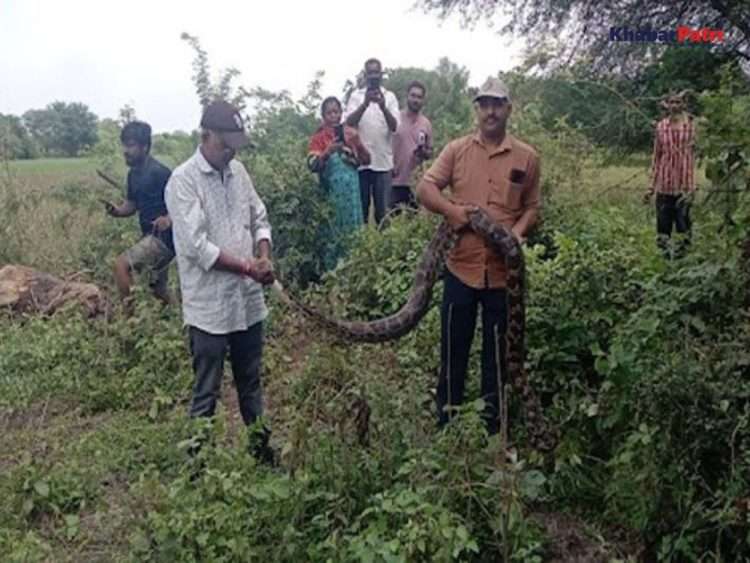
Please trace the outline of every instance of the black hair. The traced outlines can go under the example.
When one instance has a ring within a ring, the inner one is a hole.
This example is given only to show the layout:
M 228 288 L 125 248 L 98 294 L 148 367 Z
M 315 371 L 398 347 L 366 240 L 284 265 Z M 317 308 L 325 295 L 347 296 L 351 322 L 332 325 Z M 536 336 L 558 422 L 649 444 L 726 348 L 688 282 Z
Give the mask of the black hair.
M 406 92 L 410 92 L 412 88 L 419 88 L 422 92 L 423 96 L 426 95 L 426 88 L 424 84 L 418 80 L 413 80 L 408 84 Z
M 377 64 L 380 70 L 382 71 L 382 65 L 379 59 L 375 58 L 368 58 L 370 59 L 366 60 L 364 65 L 365 69 L 370 65 L 375 64 Z
M 332 103 L 336 103 L 339 107 L 339 109 L 342 109 L 342 105 L 340 101 L 334 96 L 329 96 L 322 101 L 321 108 L 321 116 L 324 117 L 325 112 L 328 105 Z
M 149 124 L 141 121 L 131 121 L 124 126 L 121 132 L 120 139 L 123 144 L 127 144 L 129 142 L 133 142 L 147 149 L 147 152 L 151 147 L 151 128 Z

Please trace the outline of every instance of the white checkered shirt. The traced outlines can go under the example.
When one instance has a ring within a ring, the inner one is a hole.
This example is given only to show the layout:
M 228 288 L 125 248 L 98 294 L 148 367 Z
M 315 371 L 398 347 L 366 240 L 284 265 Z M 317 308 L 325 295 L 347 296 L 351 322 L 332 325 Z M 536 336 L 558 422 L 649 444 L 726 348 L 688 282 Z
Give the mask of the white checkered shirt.
M 265 206 L 258 195 L 244 166 L 238 160 L 232 160 L 221 174 L 209 164 L 198 149 L 192 157 L 174 170 L 166 187 L 166 203 L 173 226 L 174 240 L 180 277 L 184 323 L 213 334 L 225 334 L 246 329 L 264 319 L 268 314 L 261 285 L 248 277 L 213 268 L 221 250 L 241 259 L 254 258 L 257 243 L 262 240 L 271 240 L 271 230 Z

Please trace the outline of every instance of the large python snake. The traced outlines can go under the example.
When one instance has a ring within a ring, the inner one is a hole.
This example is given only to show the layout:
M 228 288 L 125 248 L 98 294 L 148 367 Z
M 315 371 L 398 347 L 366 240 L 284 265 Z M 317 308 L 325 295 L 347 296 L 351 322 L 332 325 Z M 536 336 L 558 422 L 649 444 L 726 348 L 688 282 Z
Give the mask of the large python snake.
M 525 348 L 525 267 L 523 251 L 518 241 L 507 228 L 497 223 L 481 208 L 471 207 L 468 212 L 469 222 L 468 227 L 483 237 L 504 260 L 506 269 L 507 329 L 505 333 L 506 355 L 506 368 L 513 387 L 522 399 L 531 443 L 533 447 L 543 451 L 551 450 L 556 446 L 557 436 L 548 426 L 543 416 L 540 401 L 530 385 L 524 368 Z M 308 317 L 331 333 L 346 341 L 375 343 L 398 339 L 413 329 L 428 311 L 430 305 L 432 290 L 448 253 L 458 240 L 459 234 L 444 221 L 437 230 L 422 255 L 407 302 L 398 312 L 387 317 L 369 322 L 334 319 L 288 295 L 277 280 L 273 287 L 284 302 L 300 310 Z

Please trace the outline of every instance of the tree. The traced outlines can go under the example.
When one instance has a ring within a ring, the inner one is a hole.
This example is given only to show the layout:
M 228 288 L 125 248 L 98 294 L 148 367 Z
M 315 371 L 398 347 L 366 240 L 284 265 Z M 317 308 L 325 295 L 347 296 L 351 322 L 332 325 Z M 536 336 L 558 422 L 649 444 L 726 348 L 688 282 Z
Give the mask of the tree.
M 750 113 L 750 82 L 739 75 L 735 69 L 725 68 L 719 89 L 702 93 L 700 101 L 702 105 L 705 119 L 701 120 L 701 133 L 698 139 L 700 153 L 706 163 L 706 176 L 711 182 L 715 195 L 721 196 L 723 211 L 727 224 L 734 224 L 732 217 L 735 213 L 740 215 L 740 223 L 744 231 L 743 237 L 750 242 L 750 203 L 746 195 L 750 188 L 750 124 L 746 118 Z
M 135 108 L 134 108 L 129 104 L 125 104 L 118 112 L 118 122 L 121 127 L 124 127 L 127 123 L 138 120 L 137 119 Z
M 462 16 L 464 24 L 472 25 L 481 20 L 502 20 L 501 33 L 525 36 L 532 50 L 547 53 L 539 62 L 546 64 L 564 65 L 577 60 L 587 62 L 599 73 L 608 74 L 617 73 L 632 76 L 644 65 L 654 62 L 665 48 L 663 43 L 616 41 L 610 41 L 610 28 L 646 29 L 674 31 L 679 26 L 719 29 L 725 32 L 724 43 L 709 43 L 706 47 L 750 62 L 750 0 L 679 0 L 675 2 L 667 0 L 606 0 L 602 2 L 587 0 L 569 0 L 562 2 L 551 0 L 418 0 L 426 12 L 436 12 L 443 19 L 457 12 Z
M 33 141 L 25 127 L 20 117 L 13 115 L 6 115 L 0 114 L 0 159 L 27 159 L 36 157 L 37 151 Z
M 597 77 L 586 64 L 580 63 L 541 76 L 529 74 L 524 66 L 503 75 L 518 105 L 533 101 L 538 102 L 544 125 L 552 130 L 557 120 L 565 117 L 570 125 L 580 129 L 591 142 L 620 151 L 650 150 L 654 124 L 664 113 L 659 103 L 666 93 L 681 91 L 691 92 L 689 110 L 694 113 L 698 111 L 697 96 L 701 91 L 714 89 L 721 80 L 723 65 L 737 66 L 726 53 L 716 53 L 709 50 L 686 47 L 674 47 L 666 50 L 657 62 L 644 67 L 633 80 L 615 76 Z
M 69 103 L 58 101 L 49 104 L 44 110 L 29 110 L 23 116 L 23 120 L 32 137 L 47 154 L 60 154 L 66 156 L 77 156 L 84 148 L 92 146 L 97 142 L 97 116 L 91 112 L 85 104 L 77 102 Z
M 243 110 L 245 101 L 249 94 L 243 87 L 234 88 L 233 81 L 241 74 L 238 69 L 231 67 L 222 71 L 216 81 L 212 81 L 207 53 L 202 47 L 198 38 L 183 31 L 181 38 L 191 46 L 195 53 L 195 57 L 192 64 L 194 73 L 192 77 L 202 108 L 204 108 L 214 100 L 218 99 L 227 101 L 235 105 L 238 109 Z
M 387 79 L 384 85 L 398 96 L 400 107 L 405 108 L 408 84 L 415 79 L 425 84 L 427 92 L 424 113 L 432 121 L 436 147 L 440 148 L 448 141 L 464 134 L 471 128 L 473 121 L 472 107 L 468 84 L 469 73 L 467 69 L 459 66 L 446 58 L 442 58 L 434 70 L 406 67 L 387 69 Z

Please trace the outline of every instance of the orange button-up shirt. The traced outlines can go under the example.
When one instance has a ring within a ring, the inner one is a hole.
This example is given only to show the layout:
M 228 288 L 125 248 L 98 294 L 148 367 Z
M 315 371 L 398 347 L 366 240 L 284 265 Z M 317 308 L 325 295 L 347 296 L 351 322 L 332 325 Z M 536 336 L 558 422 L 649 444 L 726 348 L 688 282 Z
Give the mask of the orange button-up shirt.
M 450 186 L 454 200 L 474 204 L 486 210 L 495 221 L 511 229 L 523 216 L 527 231 L 536 221 L 541 205 L 539 182 L 539 157 L 533 148 L 507 133 L 500 146 L 489 148 L 482 143 L 479 133 L 475 133 L 450 142 L 423 177 L 422 181 L 433 184 L 440 189 Z M 462 235 L 447 260 L 448 269 L 466 285 L 476 288 L 496 288 L 505 286 L 506 273 L 504 264 L 500 258 L 488 245 L 482 237 L 469 230 Z

